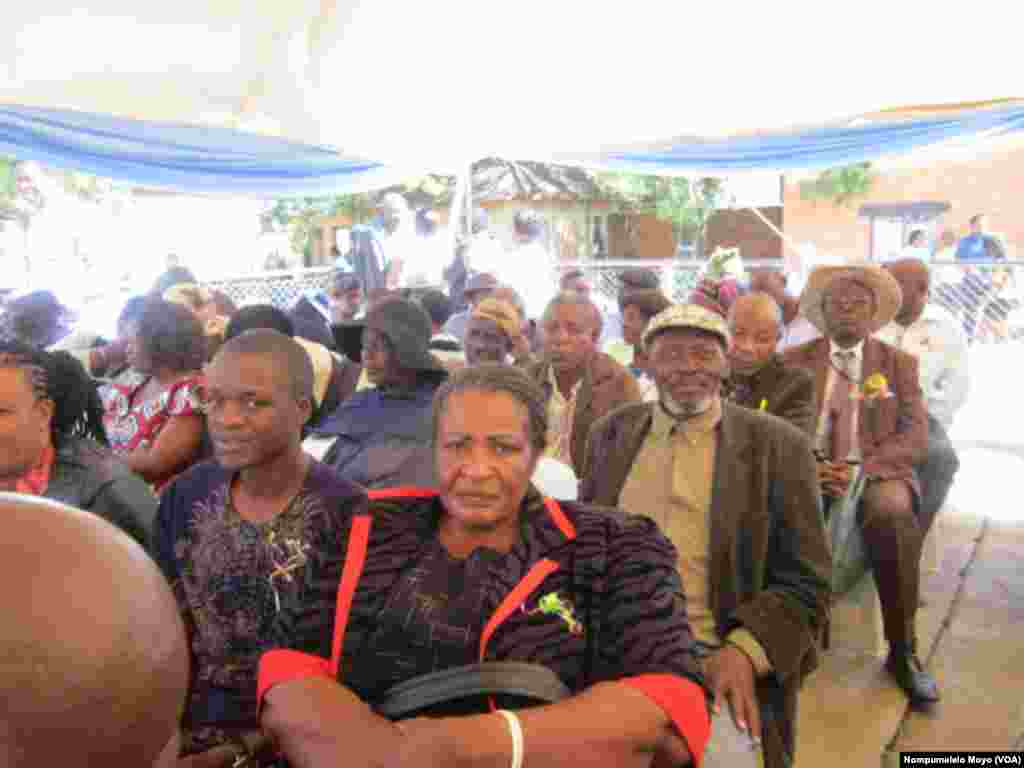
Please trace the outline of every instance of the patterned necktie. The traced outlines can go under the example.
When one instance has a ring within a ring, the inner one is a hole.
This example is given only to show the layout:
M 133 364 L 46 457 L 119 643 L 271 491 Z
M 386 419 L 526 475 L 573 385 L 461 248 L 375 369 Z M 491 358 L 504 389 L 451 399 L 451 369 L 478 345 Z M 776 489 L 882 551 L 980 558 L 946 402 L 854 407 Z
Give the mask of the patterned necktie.
M 829 405 L 832 415 L 831 455 L 834 462 L 857 458 L 859 453 L 857 449 L 858 439 L 855 417 L 859 404 L 853 397 L 857 389 L 859 376 L 855 370 L 856 354 L 853 350 L 841 350 L 833 353 L 833 361 L 841 375 L 837 376 Z

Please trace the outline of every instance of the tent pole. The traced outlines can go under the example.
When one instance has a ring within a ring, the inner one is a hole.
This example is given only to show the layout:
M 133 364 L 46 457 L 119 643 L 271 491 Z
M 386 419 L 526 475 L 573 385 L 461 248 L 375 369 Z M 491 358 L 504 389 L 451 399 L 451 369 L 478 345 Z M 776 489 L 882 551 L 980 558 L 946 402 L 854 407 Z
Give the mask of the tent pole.
M 448 229 L 449 247 L 449 256 L 454 257 L 459 239 L 463 208 L 463 203 L 466 191 L 465 187 L 467 179 L 460 174 L 456 179 L 455 189 L 450 206 Z
M 473 233 L 473 201 L 472 178 L 472 162 L 467 168 L 465 180 L 465 223 L 467 236 L 471 237 Z
M 791 238 L 778 228 L 768 219 L 763 214 L 757 207 L 751 206 L 750 210 L 775 234 L 797 255 L 801 255 L 800 248 Z

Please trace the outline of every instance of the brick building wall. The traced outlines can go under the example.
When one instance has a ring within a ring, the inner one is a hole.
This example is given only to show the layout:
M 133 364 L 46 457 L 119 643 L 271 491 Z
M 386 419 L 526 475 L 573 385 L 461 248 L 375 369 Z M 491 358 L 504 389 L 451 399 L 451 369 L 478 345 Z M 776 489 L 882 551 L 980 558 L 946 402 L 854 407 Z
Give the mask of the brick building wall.
M 845 258 L 868 258 L 871 237 L 869 221 L 858 217 L 859 206 L 871 203 L 907 203 L 921 201 L 948 202 L 952 208 L 935 222 L 934 233 L 951 228 L 959 238 L 968 232 L 968 220 L 976 213 L 987 213 L 990 231 L 1003 236 L 1008 245 L 1011 259 L 1024 254 L 1024 218 L 1021 211 L 1021 180 L 1024 176 L 1024 149 L 1006 149 L 981 153 L 972 158 L 937 162 L 925 167 L 893 169 L 881 172 L 869 195 L 839 207 L 824 201 L 808 201 L 801 198 L 798 182 L 787 178 L 784 191 L 785 233 L 798 243 L 814 242 L 818 253 Z
M 664 259 L 672 257 L 676 248 L 671 221 L 662 220 L 650 214 L 640 215 L 612 215 L 608 217 L 607 231 L 608 235 L 608 258 L 613 259 Z
M 749 209 L 719 210 L 708 221 L 705 252 L 712 253 L 718 245 L 726 248 L 739 247 L 741 256 L 745 259 L 779 259 L 782 255 L 782 241 L 772 230 Z M 783 230 L 783 207 L 759 207 L 760 212 L 779 230 Z

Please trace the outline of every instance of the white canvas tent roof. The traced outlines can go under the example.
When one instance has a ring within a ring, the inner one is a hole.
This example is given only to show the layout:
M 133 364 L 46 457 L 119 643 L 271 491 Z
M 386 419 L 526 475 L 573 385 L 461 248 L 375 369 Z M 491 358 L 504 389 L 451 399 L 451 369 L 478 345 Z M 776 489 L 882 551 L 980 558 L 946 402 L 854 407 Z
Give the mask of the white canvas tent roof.
M 951 11 L 917 0 L 824 6 L 809 2 L 688 4 L 645 0 L 620 5 L 530 0 L 515 3 L 324 0 L 184 0 L 155 4 L 124 0 L 91 0 L 87 8 L 62 0 L 5 4 L 0 34 L 0 150 L 98 173 L 107 162 L 112 176 L 154 183 L 146 163 L 169 170 L 163 186 L 208 191 L 281 194 L 379 186 L 399 174 L 460 171 L 474 159 L 491 156 L 670 172 L 705 169 L 735 151 L 728 145 L 708 160 L 678 149 L 708 147 L 727 136 L 752 142 L 784 132 L 805 143 L 816 137 L 806 128 L 845 128 L 854 116 L 912 104 L 952 105 L 1013 97 L 1020 93 L 1017 28 L 1002 2 L 983 0 Z M 1017 131 L 1017 111 L 997 126 L 956 126 L 957 134 Z M 229 128 L 294 144 L 239 140 L 246 150 L 233 150 L 237 135 L 205 129 Z M 776 152 L 758 166 L 807 167 L 809 161 Z M 885 152 L 881 136 L 856 149 L 863 155 Z M 241 167 L 245 180 L 221 189 L 218 182 Z M 930 132 L 915 147 L 949 140 L 948 132 Z M 95 116 L 145 121 L 107 124 Z M 177 132 L 181 124 L 201 129 Z

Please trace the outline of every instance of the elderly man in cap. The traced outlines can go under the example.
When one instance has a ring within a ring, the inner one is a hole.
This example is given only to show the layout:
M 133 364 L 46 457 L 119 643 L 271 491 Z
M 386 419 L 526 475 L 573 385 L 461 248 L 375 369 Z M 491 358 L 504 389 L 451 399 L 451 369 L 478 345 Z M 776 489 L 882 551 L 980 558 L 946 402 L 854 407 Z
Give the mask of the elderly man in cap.
M 447 377 L 446 368 L 428 351 L 432 328 L 430 318 L 418 303 L 402 298 L 389 298 L 372 306 L 367 314 L 363 333 L 361 358 L 364 370 L 373 386 L 353 393 L 305 442 L 304 446 L 309 453 L 335 469 L 341 477 L 368 488 L 408 485 L 431 487 L 435 484 L 431 446 L 431 411 L 434 393 Z
M 803 679 L 816 665 L 816 641 L 826 619 L 830 590 L 831 560 L 820 516 L 818 484 L 810 437 L 780 419 L 721 400 L 721 387 L 728 368 L 729 331 L 724 318 L 697 305 L 674 305 L 653 318 L 641 337 L 659 391 L 659 401 L 628 405 L 601 418 L 591 430 L 581 484 L 580 499 L 651 517 L 674 542 L 686 591 L 688 615 L 717 705 L 728 701 L 733 719 L 716 715 L 704 766 L 751 765 L 752 755 L 742 755 L 745 741 L 762 744 L 765 768 L 792 766 L 794 757 L 797 696 Z
M 470 365 L 485 363 L 496 363 L 513 364 L 525 360 L 529 357 L 527 344 L 522 332 L 522 319 L 515 307 L 509 302 L 493 297 L 488 297 L 479 302 L 473 310 L 467 325 L 465 343 L 466 362 Z
M 35 768 L 63 766 L 103 766 L 107 768 L 171 768 L 177 755 L 177 727 L 188 683 L 188 649 L 175 601 L 158 568 L 135 542 L 100 518 L 48 500 L 3 493 L 0 503 L 5 533 L 0 548 L 0 577 L 6 586 L 0 593 L 0 608 L 6 620 L 0 648 L 0 762 L 6 768 Z
M 928 413 L 929 440 L 926 460 L 918 466 L 922 492 L 920 521 L 925 535 L 945 501 L 959 466 L 959 461 L 948 435 L 956 412 L 966 401 L 969 387 L 967 338 L 956 319 L 945 309 L 929 302 L 931 281 L 929 267 L 918 259 L 904 259 L 887 264 L 886 268 L 899 283 L 903 298 L 900 310 L 893 321 L 879 331 L 877 338 L 916 357 L 919 364 L 921 384 Z
M 816 413 L 813 376 L 803 368 L 786 365 L 776 351 L 784 330 L 782 312 L 772 297 L 764 293 L 753 293 L 738 297 L 727 315 L 732 342 L 729 349 L 730 375 L 726 384 L 727 397 L 739 405 L 773 414 L 789 422 L 810 436 L 813 432 Z
M 865 482 L 856 510 L 867 559 L 878 587 L 886 636 L 891 650 L 885 665 L 915 706 L 936 701 L 940 695 L 934 678 L 924 670 L 916 656 L 915 614 L 918 606 L 922 533 L 920 514 L 921 489 L 914 466 L 925 458 L 928 440 L 928 423 L 920 385 L 917 359 L 870 336 L 895 319 L 901 304 L 900 286 L 888 272 L 874 265 L 820 266 L 812 272 L 801 298 L 801 312 L 823 333 L 823 337 L 786 351 L 784 358 L 788 364 L 805 367 L 815 376 L 818 407 L 815 437 L 820 483 L 832 514 L 857 501 L 848 494 L 852 482 L 855 496 L 861 479 Z
M 587 438 L 592 424 L 601 416 L 622 405 L 642 400 L 637 380 L 623 367 L 596 348 L 603 324 L 600 312 L 590 299 L 576 292 L 568 291 L 557 294 L 548 305 L 541 322 L 544 344 L 544 356 L 542 360 L 527 367 L 527 371 L 548 393 L 548 411 L 549 423 L 545 456 L 571 466 L 579 477 L 582 469 Z
M 473 309 L 480 301 L 490 295 L 499 284 L 497 278 L 491 273 L 481 272 L 470 275 L 463 294 L 468 306 L 466 310 L 452 315 L 442 328 L 444 332 L 458 339 L 460 343 L 464 343 L 467 324 Z

